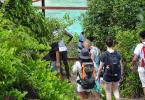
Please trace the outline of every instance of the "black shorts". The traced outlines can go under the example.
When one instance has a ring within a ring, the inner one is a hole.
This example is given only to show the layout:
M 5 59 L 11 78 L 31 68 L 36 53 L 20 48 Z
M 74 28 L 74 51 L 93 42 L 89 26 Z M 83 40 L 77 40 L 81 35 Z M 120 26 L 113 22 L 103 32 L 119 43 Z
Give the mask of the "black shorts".
M 111 76 L 109 77 L 104 74 L 103 76 L 103 80 L 107 82 L 117 82 L 121 79 L 120 75 L 118 76 Z
M 61 60 L 66 61 L 67 59 L 67 51 L 62 51 L 64 52 L 60 52 L 60 56 Z

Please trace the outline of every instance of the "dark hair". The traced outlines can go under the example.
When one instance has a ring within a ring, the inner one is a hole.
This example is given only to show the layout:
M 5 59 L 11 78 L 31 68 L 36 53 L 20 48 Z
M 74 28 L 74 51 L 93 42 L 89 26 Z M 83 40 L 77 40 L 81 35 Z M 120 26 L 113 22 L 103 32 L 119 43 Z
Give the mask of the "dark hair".
M 113 42 L 113 38 L 110 36 L 109 35 L 106 39 L 106 44 L 108 47 L 112 47 L 114 43 Z
M 139 34 L 139 36 L 143 39 L 145 39 L 145 31 L 141 31 Z

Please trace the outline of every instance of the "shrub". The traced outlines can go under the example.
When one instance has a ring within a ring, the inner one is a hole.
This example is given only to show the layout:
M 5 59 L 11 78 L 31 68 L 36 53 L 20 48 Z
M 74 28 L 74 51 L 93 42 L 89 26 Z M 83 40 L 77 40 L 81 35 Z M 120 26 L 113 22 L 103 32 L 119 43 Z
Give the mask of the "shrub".
M 24 98 L 31 99 L 38 99 L 47 100 L 51 99 L 60 100 L 68 100 L 77 98 L 75 95 L 74 91 L 74 87 L 72 84 L 68 84 L 66 81 L 62 82 L 56 75 L 56 73 L 52 72 L 51 69 L 51 65 L 47 62 L 42 60 L 44 53 L 39 51 L 49 51 L 50 47 L 44 42 L 45 43 L 39 41 L 40 38 L 39 38 L 37 34 L 36 37 L 34 33 L 38 31 L 37 28 L 33 30 L 31 26 L 27 26 L 27 22 L 25 26 L 24 24 L 24 20 L 21 24 L 21 20 L 17 19 L 18 16 L 16 16 L 17 21 L 14 21 L 14 19 L 12 15 L 6 16 L 7 10 L 5 14 L 5 12 L 2 7 L 0 11 L 0 54 L 1 52 L 0 59 L 0 67 L 1 71 L 0 76 L 0 95 L 1 97 L 6 96 L 14 96 L 18 99 L 20 100 Z M 27 1 L 27 0 L 21 1 L 19 0 L 18 4 L 20 1 L 23 8 L 22 1 L 23 1 L 24 5 Z M 18 15 L 19 12 L 15 11 L 14 14 Z M 12 8 L 8 9 L 13 11 L 13 5 Z M 47 36 L 43 37 L 47 39 Z M 22 12 L 19 16 L 21 16 Z M 42 20 L 44 20 L 43 17 Z M 37 17 L 40 15 L 36 16 Z M 36 23 L 39 24 L 41 23 Z
M 124 63 L 124 78 L 122 83 L 121 84 L 121 93 L 122 97 L 139 97 L 143 94 L 141 85 L 140 80 L 137 73 L 134 73 L 130 70 L 132 58 L 133 52 L 137 43 L 139 43 L 139 37 L 138 33 L 140 32 L 140 28 L 139 30 L 133 31 L 135 30 L 121 31 L 116 35 L 116 41 L 119 43 L 114 47 L 121 52 Z
M 116 32 L 117 34 L 118 32 L 118 30 L 125 30 L 123 31 L 130 29 L 135 29 L 137 22 L 139 22 L 139 21 L 136 16 L 140 12 L 140 8 L 143 8 L 143 6 L 141 6 L 145 4 L 145 1 L 139 0 L 125 0 L 127 1 L 119 0 L 99 0 L 92 0 L 88 1 L 88 6 L 89 8 L 84 18 L 83 24 L 86 31 L 84 32 L 87 34 L 88 38 L 94 40 L 99 48 L 104 49 L 104 41 L 106 38 L 106 36 L 110 35 L 114 36 Z

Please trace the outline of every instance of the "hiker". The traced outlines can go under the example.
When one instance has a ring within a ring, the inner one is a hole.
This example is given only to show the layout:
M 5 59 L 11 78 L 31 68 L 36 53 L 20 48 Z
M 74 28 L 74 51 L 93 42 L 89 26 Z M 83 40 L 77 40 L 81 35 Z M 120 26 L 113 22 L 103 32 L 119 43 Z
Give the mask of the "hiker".
M 103 80 L 104 80 L 105 88 L 106 96 L 107 100 L 112 100 L 112 91 L 115 97 L 115 100 L 120 100 L 119 87 L 119 83 L 123 74 L 123 68 L 121 60 L 121 56 L 118 51 L 114 50 L 113 47 L 114 42 L 113 41 L 112 37 L 108 36 L 106 40 L 107 50 L 102 54 L 100 58 L 100 62 L 99 69 L 98 68 L 99 73 L 97 77 L 98 79 L 99 77 L 99 76 L 103 67 L 104 67 Z
M 132 68 L 131 66 L 132 71 L 135 71 L 136 69 L 136 65 L 139 58 L 139 61 L 138 70 L 140 81 L 141 81 L 144 93 L 144 98 L 145 96 L 145 31 L 143 31 L 139 33 L 140 39 L 141 39 L 141 43 L 139 43 L 136 47 L 134 51 L 134 56 L 132 62 Z
M 53 67 L 52 70 L 57 72 L 57 75 L 60 76 L 60 77 L 63 81 L 62 70 L 62 69 L 60 65 L 61 65 L 60 60 L 60 55 L 58 42 L 55 42 L 50 45 L 51 47 L 51 48 L 49 52 L 43 59 L 45 59 L 47 61 L 51 61 L 52 67 Z M 59 34 L 55 31 L 52 32 L 54 33 L 52 33 L 54 37 L 58 35 Z
M 48 55 L 49 55 L 50 59 L 51 62 L 53 67 L 53 71 L 57 71 L 57 75 L 60 76 L 61 79 L 63 79 L 62 76 L 62 70 L 60 64 L 60 55 L 59 51 L 58 42 L 53 43 L 51 45 L 51 49 Z
M 59 48 L 60 56 L 61 60 L 62 60 L 65 67 L 65 69 L 66 75 L 68 80 L 70 81 L 70 75 L 71 77 L 69 70 L 68 60 L 66 59 L 68 59 L 67 54 L 67 48 L 65 44 L 63 37 L 61 41 L 59 41 L 58 45 L 59 43 Z M 64 32 L 68 37 L 69 35 L 69 39 L 68 42 L 70 42 L 72 40 L 73 36 L 65 30 Z
M 98 69 L 100 61 L 100 49 L 94 46 L 95 45 L 90 45 L 92 44 L 91 41 L 86 39 L 83 44 L 84 49 L 85 48 L 88 48 L 90 50 L 91 58 L 94 64 L 94 68 L 95 66 L 97 73 L 98 71 Z M 100 80 L 96 80 L 96 84 L 94 88 L 95 93 L 96 91 L 95 98 L 99 98 L 101 94 L 101 91 Z
M 67 54 L 68 49 L 67 48 L 64 41 L 64 38 L 62 38 L 58 43 L 60 55 L 60 60 L 64 62 L 63 63 L 65 68 L 66 75 L 68 80 L 70 81 L 70 76 L 69 67 L 67 59 L 68 59 Z M 70 42 L 71 41 L 73 37 L 70 33 L 65 30 L 64 31 L 58 28 L 56 28 L 54 32 L 56 32 L 58 34 L 62 32 L 65 32 L 63 33 L 69 37 L 69 40 L 66 42 Z M 61 65 L 62 65 L 62 64 L 61 63 Z
M 76 78 L 77 84 L 77 91 L 80 97 L 80 100 L 89 99 L 92 97 L 89 95 L 93 94 L 92 89 L 94 88 L 95 84 L 96 74 L 96 70 L 93 63 L 91 59 L 91 56 L 88 48 L 83 48 L 81 51 L 81 52 L 79 57 L 80 61 L 76 61 L 74 65 L 73 64 L 73 69 L 72 71 L 77 73 L 77 80 Z

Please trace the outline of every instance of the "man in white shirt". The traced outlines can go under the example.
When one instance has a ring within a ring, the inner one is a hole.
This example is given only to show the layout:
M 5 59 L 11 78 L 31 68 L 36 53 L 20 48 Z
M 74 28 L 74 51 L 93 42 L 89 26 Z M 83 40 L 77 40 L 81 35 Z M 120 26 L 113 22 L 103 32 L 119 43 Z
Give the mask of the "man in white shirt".
M 144 62 L 145 56 L 145 50 L 143 50 L 143 49 L 145 45 L 145 31 L 142 31 L 142 33 L 141 31 L 139 35 L 141 39 L 141 43 L 139 43 L 136 47 L 134 51 L 134 56 L 132 62 L 132 67 L 131 68 L 134 72 L 136 68 L 135 67 L 136 63 L 138 60 L 139 59 L 138 71 L 139 75 L 142 85 L 144 93 L 144 97 L 145 95 L 145 60 Z

